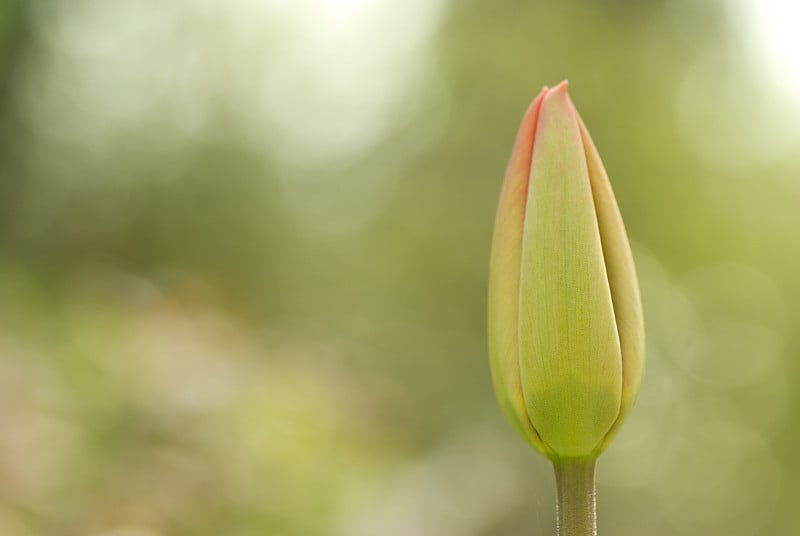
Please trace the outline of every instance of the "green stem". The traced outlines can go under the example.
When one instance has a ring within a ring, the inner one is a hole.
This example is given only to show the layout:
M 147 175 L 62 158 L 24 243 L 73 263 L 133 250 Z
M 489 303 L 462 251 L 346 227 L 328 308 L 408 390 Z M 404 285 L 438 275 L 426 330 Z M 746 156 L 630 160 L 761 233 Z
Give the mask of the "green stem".
M 595 484 L 595 471 L 596 459 L 576 461 L 558 461 L 554 462 L 557 490 L 557 536 L 597 536 L 596 519 Z

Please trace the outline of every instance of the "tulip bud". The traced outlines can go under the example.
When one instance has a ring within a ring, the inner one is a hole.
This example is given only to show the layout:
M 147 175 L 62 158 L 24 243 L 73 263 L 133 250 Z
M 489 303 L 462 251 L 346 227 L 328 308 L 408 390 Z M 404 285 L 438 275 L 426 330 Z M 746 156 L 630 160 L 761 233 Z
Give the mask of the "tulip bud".
M 494 231 L 489 282 L 489 348 L 493 382 L 500 406 L 515 428 L 532 446 L 553 460 L 595 459 L 614 436 L 637 396 L 644 366 L 644 327 L 638 285 L 628 240 L 610 183 L 594 145 L 567 92 L 566 81 L 551 89 L 545 88 L 533 102 L 523 118 L 504 179 Z

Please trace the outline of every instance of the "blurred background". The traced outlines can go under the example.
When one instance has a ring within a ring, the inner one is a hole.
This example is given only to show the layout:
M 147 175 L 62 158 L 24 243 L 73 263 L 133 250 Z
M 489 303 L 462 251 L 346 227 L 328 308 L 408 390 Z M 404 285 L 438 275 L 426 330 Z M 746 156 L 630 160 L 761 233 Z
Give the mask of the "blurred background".
M 513 433 L 494 402 L 486 354 L 485 303 L 489 241 L 504 168 L 523 112 L 541 87 L 565 79 L 605 161 L 629 231 L 641 279 L 648 335 L 648 367 L 638 406 L 598 466 L 600 533 L 618 536 L 800 534 L 800 359 L 800 7 L 780 0 L 607 0 L 603 1 L 353 0 L 0 0 L 0 534 L 4 536 L 499 536 L 553 534 L 555 490 L 550 466 Z

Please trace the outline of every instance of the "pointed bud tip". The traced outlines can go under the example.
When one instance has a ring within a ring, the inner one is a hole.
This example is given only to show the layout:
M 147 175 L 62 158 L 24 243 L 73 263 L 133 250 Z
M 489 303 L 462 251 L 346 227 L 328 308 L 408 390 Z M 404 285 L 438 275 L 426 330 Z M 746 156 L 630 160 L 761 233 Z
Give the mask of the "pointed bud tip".
M 567 81 L 566 79 L 561 82 L 551 89 L 550 88 L 549 93 L 556 94 L 566 94 L 568 90 L 568 79 Z
M 564 103 L 565 108 L 561 109 L 568 113 L 568 115 L 573 115 L 577 116 L 577 111 L 568 93 L 568 80 L 564 80 L 548 91 L 544 101 L 552 103 L 559 102 Z

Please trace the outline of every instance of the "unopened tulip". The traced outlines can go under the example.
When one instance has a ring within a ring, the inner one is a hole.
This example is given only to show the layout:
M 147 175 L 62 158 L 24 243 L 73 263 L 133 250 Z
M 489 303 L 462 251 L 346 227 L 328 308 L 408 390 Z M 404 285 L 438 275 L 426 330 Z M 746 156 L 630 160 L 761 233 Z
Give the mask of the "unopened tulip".
M 503 184 L 495 226 L 491 258 L 489 300 L 489 347 L 494 387 L 502 409 L 516 430 L 534 447 L 554 461 L 594 460 L 614 436 L 635 400 L 641 382 L 644 360 L 644 333 L 639 291 L 629 244 L 617 204 L 600 157 L 562 82 L 556 88 L 543 90 L 527 110 L 518 133 Z

